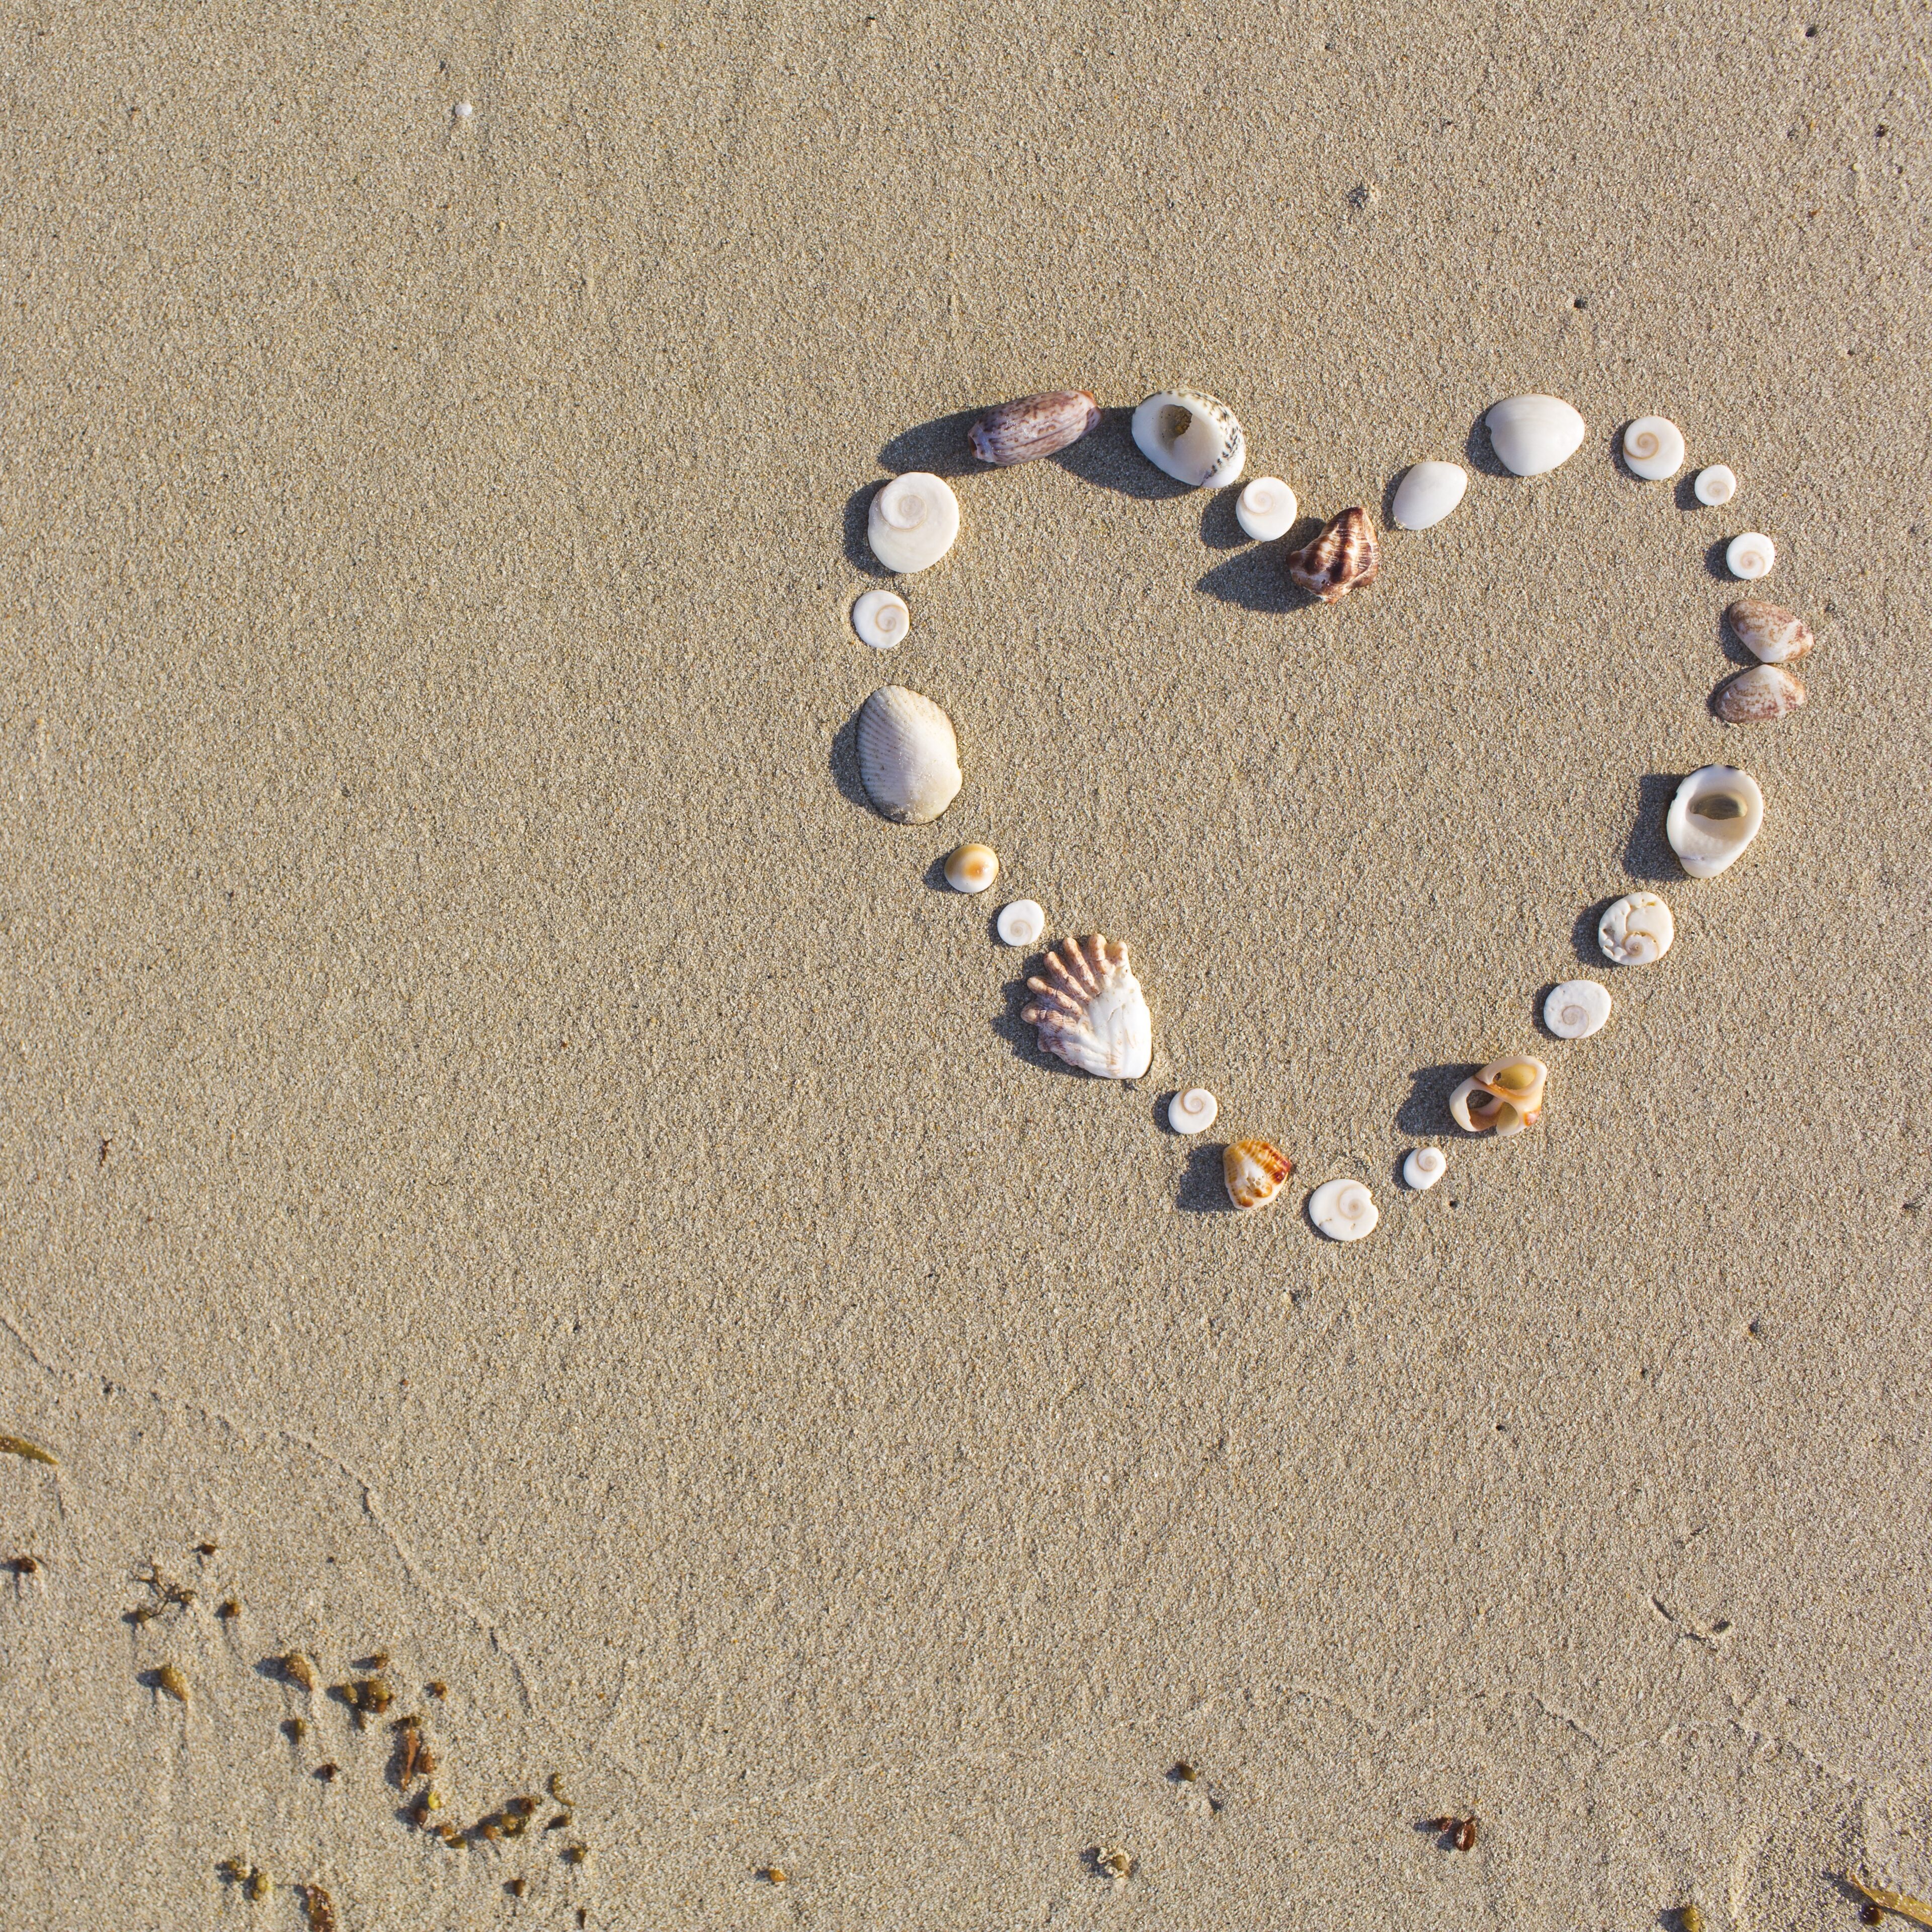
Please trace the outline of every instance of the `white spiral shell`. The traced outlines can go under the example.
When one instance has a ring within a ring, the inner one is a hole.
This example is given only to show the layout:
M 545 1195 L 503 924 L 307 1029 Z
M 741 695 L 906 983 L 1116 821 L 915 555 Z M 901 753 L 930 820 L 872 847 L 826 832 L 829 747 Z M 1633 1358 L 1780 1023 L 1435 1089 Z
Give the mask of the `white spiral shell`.
M 1497 458 L 1514 474 L 1524 478 L 1551 471 L 1568 460 L 1581 445 L 1587 430 L 1584 419 L 1572 405 L 1557 398 L 1540 394 L 1526 394 L 1505 399 L 1490 408 L 1484 419 Z
M 1751 581 L 1768 575 L 1774 566 L 1776 558 L 1775 545 L 1769 537 L 1759 532 L 1746 532 L 1732 539 L 1726 550 L 1726 566 L 1734 578 Z
M 898 824 L 924 824 L 938 818 L 956 796 L 962 782 L 956 733 L 945 712 L 929 699 L 902 686 L 886 686 L 872 692 L 857 715 L 856 747 L 860 775 L 868 797 L 881 815 Z
M 1544 1003 L 1544 1023 L 1552 1035 L 1565 1039 L 1585 1038 L 1596 1034 L 1607 1022 L 1612 1008 L 1612 998 L 1606 988 L 1594 981 L 1580 980 L 1563 982 L 1554 987 Z
M 1177 1134 L 1191 1135 L 1204 1132 L 1213 1126 L 1218 1115 L 1218 1102 L 1211 1091 L 1199 1087 L 1174 1094 L 1167 1108 L 1169 1125 Z
M 862 592 L 852 606 L 851 620 L 855 633 L 867 645 L 880 650 L 893 648 L 909 634 L 910 612 L 904 600 L 891 591 L 875 589 Z
M 1434 1186 L 1443 1178 L 1447 1168 L 1446 1158 L 1440 1150 L 1432 1146 L 1414 1149 L 1406 1156 L 1402 1169 L 1402 1179 L 1410 1188 L 1424 1192 Z
M 1667 903 L 1654 892 L 1635 892 L 1621 897 L 1606 908 L 1598 923 L 1598 944 L 1605 957 L 1612 963 L 1624 965 L 1639 965 L 1657 962 L 1668 951 L 1674 939 L 1674 919 Z
M 1396 526 L 1415 532 L 1428 529 L 1444 520 L 1460 505 L 1468 488 L 1468 473 L 1457 464 L 1430 459 L 1411 465 L 1396 488 L 1392 503 L 1392 519 Z
M 1202 393 L 1184 389 L 1155 392 L 1136 407 L 1131 424 L 1132 438 L 1143 455 L 1164 473 L 1190 487 L 1216 488 L 1235 481 L 1245 463 L 1245 442 L 1240 424 L 1228 405 Z
M 1717 876 L 1732 865 L 1754 839 L 1762 826 L 1765 802 L 1760 788 L 1748 773 L 1728 766 L 1712 765 L 1690 773 L 1678 786 L 1666 816 L 1666 835 L 1687 874 L 1700 878 Z
M 1720 464 L 1708 466 L 1701 470 L 1694 480 L 1693 490 L 1699 502 L 1708 506 L 1718 506 L 1729 502 L 1738 491 L 1738 480 L 1733 471 L 1727 466 Z
M 1314 1190 L 1308 1203 L 1310 1220 L 1322 1234 L 1336 1241 L 1352 1241 L 1364 1238 L 1376 1227 L 1380 1216 L 1368 1188 L 1358 1180 L 1345 1177 L 1330 1180 Z
M 1237 520 L 1244 532 L 1256 541 L 1271 541 L 1283 536 L 1294 523 L 1298 508 L 1294 492 L 1283 480 L 1272 476 L 1252 478 L 1243 489 L 1235 504 Z
M 1681 430 L 1666 418 L 1655 416 L 1639 418 L 1628 425 L 1622 436 L 1622 452 L 1626 465 L 1636 476 L 1650 481 L 1665 480 L 1676 475 L 1684 463 L 1687 446 Z
M 1013 948 L 1029 947 L 1037 943 L 1045 931 L 1046 920 L 1044 910 L 1039 902 L 1028 898 L 1011 902 L 1001 908 L 996 920 L 996 931 L 1002 943 Z
M 928 472 L 910 472 L 887 482 L 873 497 L 868 514 L 868 540 L 874 554 L 886 568 L 901 574 L 915 573 L 937 562 L 951 549 L 960 528 L 958 499 L 942 478 Z

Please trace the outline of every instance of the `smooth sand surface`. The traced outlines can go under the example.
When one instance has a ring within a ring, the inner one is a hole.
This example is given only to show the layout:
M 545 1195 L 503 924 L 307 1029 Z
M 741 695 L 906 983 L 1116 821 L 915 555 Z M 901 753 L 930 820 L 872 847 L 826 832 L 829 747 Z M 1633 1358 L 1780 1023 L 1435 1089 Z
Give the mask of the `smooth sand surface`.
M 0 1427 L 48 1446 L 58 1469 L 0 1456 L 0 1921 L 38 1928 L 293 1927 L 315 1883 L 345 1932 L 380 1928 L 1656 1928 L 1693 1900 L 1711 1929 L 1850 1925 L 1844 1870 L 1932 1894 L 1928 1319 L 1928 28 L 1906 4 L 958 8 L 826 8 L 16 7 L 4 32 L 0 358 Z M 1373 587 L 1312 607 L 1213 497 L 1170 488 L 1132 449 L 1127 410 L 1176 381 L 1225 397 L 1311 517 L 1386 499 L 1412 460 L 1465 461 L 1469 495 L 1438 530 L 1388 534 Z M 1069 930 L 1127 938 L 1155 1016 L 1150 1074 L 1125 1089 L 1042 1059 L 992 915 L 1023 892 Z M 1768 592 L 1814 622 L 1808 707 L 1775 726 L 1721 727 L 1723 541 L 1756 527 L 1780 546 Z M 887 679 L 931 694 L 957 722 L 967 783 L 938 825 L 886 825 L 855 792 L 849 722 Z M 955 478 L 963 535 L 907 592 L 914 634 L 882 658 L 848 631 L 878 482 L 925 466 Z M 1713 760 L 1746 764 L 1769 801 L 1763 836 L 1725 877 L 1684 880 L 1660 836 L 1675 780 Z M 994 474 L 963 454 L 974 410 L 1049 384 L 1094 390 L 1106 422 L 1063 458 Z M 446 1820 L 469 1828 L 561 1774 L 570 1822 L 448 1850 L 405 1818 L 388 1724 L 420 1711 Z M 1552 1067 L 1543 1124 L 1506 1146 L 1457 1135 L 1444 1096 L 1476 1062 L 1520 1047 Z M 1518 391 L 1570 398 L 1590 434 L 1564 469 L 1530 483 L 1498 472 L 1479 417 Z M 1594 912 L 1634 886 L 1669 896 L 1679 938 L 1658 967 L 1604 966 Z M 1299 1163 L 1288 1197 L 1255 1218 L 1225 1210 L 1219 1144 L 1258 1132 Z M 1620 425 L 1658 411 L 1683 426 L 1692 463 L 1675 484 L 1636 482 L 1614 455 Z M 1310 1230 L 1306 1190 L 1344 1172 L 1373 1186 L 1381 1228 L 1350 1247 Z M 1581 971 L 1610 982 L 1616 1014 L 1590 1042 L 1543 1035 L 1544 989 Z M 382 1650 L 397 1702 L 364 1732 L 325 1688 Z M 1005 862 L 985 902 L 938 889 L 935 860 L 975 836 Z M 1222 1102 L 1210 1145 L 1166 1131 L 1164 1096 L 1203 1082 Z M 1729 509 L 1696 506 L 1690 470 L 1720 460 L 1743 483 Z M 1426 1196 L 1394 1179 L 1423 1142 L 1451 1162 Z M 1447 1851 L 1420 1820 L 1475 1814 L 1475 1848 Z M 311 1697 L 265 1662 L 300 1647 L 323 1673 Z

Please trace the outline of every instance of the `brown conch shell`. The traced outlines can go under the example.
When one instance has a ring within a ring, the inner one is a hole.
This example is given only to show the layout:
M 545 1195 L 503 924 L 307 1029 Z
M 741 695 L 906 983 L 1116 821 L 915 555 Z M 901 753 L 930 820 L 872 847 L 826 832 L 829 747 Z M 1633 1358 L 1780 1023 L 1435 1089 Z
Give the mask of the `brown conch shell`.
M 1525 1056 L 1513 1055 L 1487 1064 L 1472 1078 L 1463 1081 L 1449 1096 L 1449 1108 L 1458 1125 L 1472 1134 L 1493 1128 L 1499 1138 L 1513 1137 L 1535 1124 L 1540 1116 L 1548 1070 L 1543 1063 Z
M 1054 454 L 1082 438 L 1100 421 L 1101 412 L 1094 397 L 1084 392 L 1050 392 L 1006 403 L 985 412 L 971 425 L 968 440 L 974 454 L 982 462 L 1006 467 Z
M 1238 1141 L 1226 1148 L 1223 1158 L 1225 1186 L 1235 1209 L 1245 1211 L 1257 1209 L 1272 1201 L 1294 1171 L 1294 1162 L 1266 1140 L 1251 1138 Z
M 1378 567 L 1378 556 L 1372 527 L 1366 510 L 1358 506 L 1347 509 L 1330 520 L 1310 543 L 1289 554 L 1286 562 L 1289 575 L 1296 584 L 1324 602 L 1332 602 L 1373 580 Z
M 1713 708 L 1718 718 L 1730 724 L 1767 722 L 1783 717 L 1806 702 L 1805 688 L 1800 681 L 1774 662 L 1766 662 L 1743 673 L 1721 687 L 1713 700 Z
M 1790 662 L 1810 652 L 1815 641 L 1810 628 L 1795 613 L 1773 604 L 1753 599 L 1739 599 L 1729 606 L 1725 614 L 1733 634 L 1762 662 L 1775 664 Z

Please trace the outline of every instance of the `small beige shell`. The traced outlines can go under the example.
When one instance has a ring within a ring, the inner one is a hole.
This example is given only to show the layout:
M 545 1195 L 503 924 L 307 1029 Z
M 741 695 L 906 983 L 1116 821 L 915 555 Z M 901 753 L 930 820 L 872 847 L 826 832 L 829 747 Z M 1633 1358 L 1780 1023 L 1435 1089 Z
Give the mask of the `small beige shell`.
M 1432 1188 L 1443 1178 L 1447 1168 L 1446 1158 L 1439 1149 L 1426 1146 L 1412 1150 L 1402 1162 L 1402 1174 L 1404 1182 L 1413 1190 L 1423 1192 Z
M 1616 964 L 1636 965 L 1655 962 L 1668 951 L 1674 939 L 1674 919 L 1668 904 L 1654 892 L 1635 892 L 1621 897 L 1606 908 L 1598 923 L 1598 944 L 1605 957 Z
M 982 844 L 967 844 L 957 847 L 946 859 L 944 871 L 948 885 L 956 892 L 972 895 L 986 890 L 994 882 L 999 872 L 998 856 L 992 848 Z
M 1494 1129 L 1499 1138 L 1517 1136 L 1540 1119 L 1548 1070 L 1543 1063 L 1526 1056 L 1514 1055 L 1487 1064 L 1477 1075 L 1462 1082 L 1450 1096 L 1449 1108 L 1457 1124 L 1472 1133 Z
M 1732 538 L 1726 549 L 1726 566 L 1734 578 L 1747 580 L 1759 579 L 1768 574 L 1775 566 L 1776 552 L 1773 539 L 1761 532 L 1747 532 Z
M 1236 1210 L 1249 1212 L 1264 1206 L 1275 1198 L 1294 1171 L 1294 1162 L 1268 1141 L 1249 1138 L 1232 1144 L 1225 1150 L 1223 1157 L 1224 1184 L 1231 1201 Z
M 1806 702 L 1804 687 L 1796 678 L 1775 664 L 1765 663 L 1739 674 L 1720 688 L 1712 703 L 1717 716 L 1727 723 L 1748 723 L 1772 721 L 1784 716 Z
M 1695 878 L 1711 878 L 1723 873 L 1741 856 L 1761 830 L 1765 805 L 1760 788 L 1748 774 L 1729 766 L 1712 765 L 1690 773 L 1678 786 L 1666 816 L 1666 835 L 1686 873 Z
M 898 824 L 926 824 L 938 818 L 956 796 L 962 782 L 956 734 L 945 712 L 929 699 L 904 687 L 888 685 L 871 693 L 857 716 L 856 746 L 860 775 L 868 796 L 882 816 Z
M 972 424 L 968 440 L 974 454 L 983 463 L 1006 467 L 1048 456 L 1072 445 L 1100 422 L 1102 413 L 1094 396 L 1084 392 L 1048 392 L 1004 404 L 985 412 Z
M 1045 956 L 1046 976 L 1030 976 L 1027 985 L 1041 998 L 1023 1010 L 1022 1018 L 1036 1027 L 1040 1048 L 1100 1078 L 1134 1080 L 1145 1074 L 1151 1061 L 1151 1018 L 1124 944 L 1111 944 L 1101 934 L 1069 940 Z
M 1721 464 L 1707 466 L 1699 472 L 1693 484 L 1694 491 L 1699 502 L 1707 506 L 1718 506 L 1729 502 L 1737 493 L 1738 481 L 1734 472 L 1727 466 Z
M 1358 506 L 1344 511 L 1330 520 L 1312 541 L 1288 556 L 1287 567 L 1292 580 L 1325 603 L 1336 602 L 1357 587 L 1364 587 L 1375 579 L 1379 566 L 1373 527 L 1365 509 Z
M 1218 1115 L 1218 1101 L 1211 1091 L 1202 1087 L 1176 1093 L 1170 1100 L 1167 1111 L 1169 1125 L 1176 1134 L 1190 1135 L 1203 1132 L 1213 1125 Z
M 1814 646 L 1813 632 L 1797 614 L 1784 608 L 1754 599 L 1740 599 L 1731 604 L 1724 614 L 1735 636 L 1763 663 L 1785 664 L 1806 655 Z
M 1009 903 L 1000 910 L 995 922 L 998 935 L 1004 944 L 1016 948 L 1029 947 L 1036 943 L 1044 932 L 1046 921 L 1044 909 L 1037 901 L 1023 898 Z

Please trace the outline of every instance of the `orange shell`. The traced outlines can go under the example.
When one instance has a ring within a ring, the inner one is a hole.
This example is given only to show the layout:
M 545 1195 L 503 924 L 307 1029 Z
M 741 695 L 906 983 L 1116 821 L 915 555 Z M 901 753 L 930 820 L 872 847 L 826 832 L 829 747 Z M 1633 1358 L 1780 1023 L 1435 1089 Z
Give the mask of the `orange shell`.
M 1265 1139 L 1243 1139 L 1228 1146 L 1224 1152 L 1224 1179 L 1228 1196 L 1235 1209 L 1245 1211 L 1256 1209 L 1271 1201 L 1294 1171 L 1294 1162 Z

